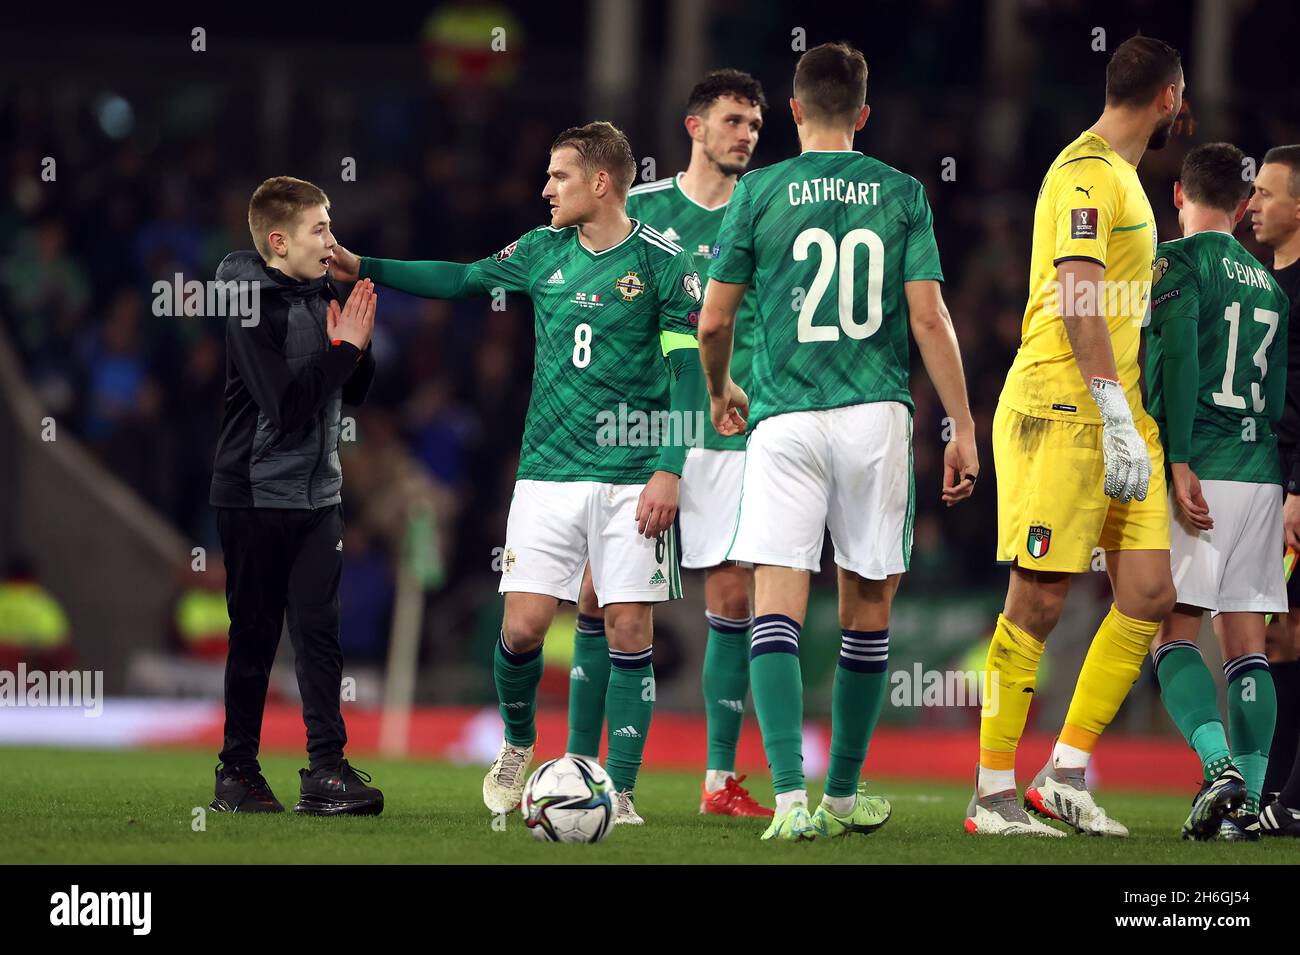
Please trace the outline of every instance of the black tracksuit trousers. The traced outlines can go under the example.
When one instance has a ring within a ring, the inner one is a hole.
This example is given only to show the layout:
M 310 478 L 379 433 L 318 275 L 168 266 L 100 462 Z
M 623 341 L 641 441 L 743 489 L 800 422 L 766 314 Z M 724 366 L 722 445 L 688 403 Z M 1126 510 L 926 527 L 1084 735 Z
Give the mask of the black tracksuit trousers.
M 343 520 L 341 504 L 314 509 L 218 508 L 218 526 L 227 574 L 226 591 L 231 622 L 225 677 L 225 732 L 221 760 L 225 765 L 257 768 L 262 721 L 270 674 L 286 615 L 296 660 L 297 681 L 302 699 L 310 769 L 335 766 L 343 757 L 346 735 L 340 702 L 343 656 L 339 639 L 339 587 L 342 563 Z

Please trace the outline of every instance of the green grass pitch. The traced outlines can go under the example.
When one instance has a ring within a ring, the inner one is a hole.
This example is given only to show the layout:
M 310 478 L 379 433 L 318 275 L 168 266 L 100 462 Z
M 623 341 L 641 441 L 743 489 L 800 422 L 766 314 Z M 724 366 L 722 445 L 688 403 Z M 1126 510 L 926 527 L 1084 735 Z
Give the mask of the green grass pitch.
M 1177 835 L 1188 806 L 1187 798 L 1101 791 L 1102 804 L 1133 831 L 1128 841 L 1076 836 L 1061 840 L 1005 840 L 971 837 L 961 829 L 969 788 L 896 779 L 872 782 L 872 790 L 893 800 L 894 818 L 878 833 L 810 844 L 776 845 L 760 843 L 761 821 L 698 816 L 699 777 L 693 773 L 644 771 L 637 789 L 637 808 L 648 821 L 644 827 L 618 827 L 598 846 L 569 846 L 538 843 L 512 813 L 504 831 L 494 831 L 479 794 L 484 768 L 415 761 L 357 760 L 385 791 L 387 807 L 379 818 L 346 818 L 205 814 L 206 831 L 194 831 L 195 807 L 206 807 L 212 795 L 214 756 L 202 752 L 162 750 L 115 752 L 0 747 L 8 794 L 0 818 L 0 843 L 6 863 L 864 863 L 1003 863 L 1292 864 L 1296 858 L 1290 839 L 1246 844 L 1188 843 Z M 296 799 L 298 759 L 270 756 L 262 761 L 264 774 L 286 807 Z M 756 797 L 771 804 L 770 782 L 751 777 Z

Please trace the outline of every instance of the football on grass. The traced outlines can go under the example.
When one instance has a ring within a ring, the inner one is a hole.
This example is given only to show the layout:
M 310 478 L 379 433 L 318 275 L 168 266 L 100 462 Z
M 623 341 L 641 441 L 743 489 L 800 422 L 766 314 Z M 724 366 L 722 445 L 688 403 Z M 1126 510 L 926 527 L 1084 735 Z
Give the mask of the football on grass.
M 612 827 L 615 809 L 613 784 L 604 769 L 596 761 L 566 756 L 548 761 L 536 769 L 525 785 L 521 807 L 525 823 L 534 836 L 541 841 L 571 843 L 595 843 L 605 838 Z

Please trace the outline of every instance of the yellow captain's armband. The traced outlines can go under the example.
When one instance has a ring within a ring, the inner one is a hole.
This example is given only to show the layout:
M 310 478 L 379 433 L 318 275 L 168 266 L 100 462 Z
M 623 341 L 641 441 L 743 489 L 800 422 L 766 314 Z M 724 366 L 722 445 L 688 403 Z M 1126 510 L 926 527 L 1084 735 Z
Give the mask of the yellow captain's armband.
M 661 331 L 661 344 L 662 352 L 666 356 L 672 351 L 687 348 L 698 349 L 698 342 L 695 336 L 681 332 Z

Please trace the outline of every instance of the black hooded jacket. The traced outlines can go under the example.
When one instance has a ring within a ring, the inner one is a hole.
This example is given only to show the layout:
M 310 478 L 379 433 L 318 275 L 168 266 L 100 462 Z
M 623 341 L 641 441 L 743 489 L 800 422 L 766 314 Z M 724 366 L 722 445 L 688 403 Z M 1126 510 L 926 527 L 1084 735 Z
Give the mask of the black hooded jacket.
M 217 281 L 259 282 L 257 323 L 237 314 L 226 318 L 227 371 L 223 415 L 214 464 L 209 503 L 219 507 L 310 509 L 335 505 L 341 502 L 342 473 L 338 452 L 342 403 L 358 405 L 364 401 L 374 376 L 375 364 L 369 347 L 363 353 L 349 343 L 332 344 L 327 337 L 327 303 L 340 297 L 327 277 L 299 282 L 266 265 L 256 252 L 246 251 L 230 253 L 217 269 Z

